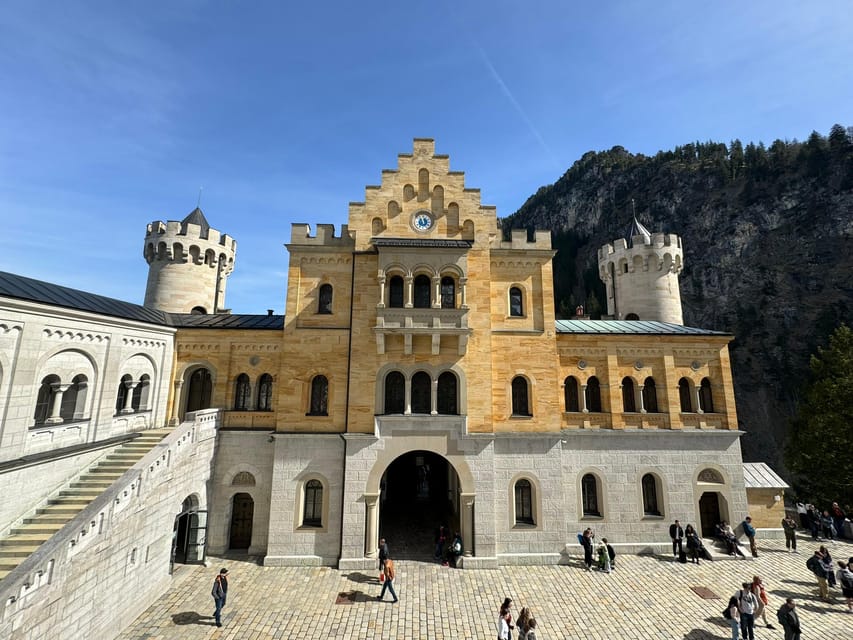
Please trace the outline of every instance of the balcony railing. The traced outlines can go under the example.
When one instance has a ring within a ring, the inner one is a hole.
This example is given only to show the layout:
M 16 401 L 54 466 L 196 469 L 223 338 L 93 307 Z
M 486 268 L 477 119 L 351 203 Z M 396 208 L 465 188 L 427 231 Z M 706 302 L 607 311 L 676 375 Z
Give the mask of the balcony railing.
M 375 331 L 377 342 L 377 354 L 384 354 L 386 336 L 402 334 L 404 342 L 404 351 L 407 355 L 412 353 L 412 337 L 418 335 L 427 335 L 431 337 L 431 354 L 438 355 L 442 336 L 456 336 L 458 340 L 458 355 L 464 355 L 467 349 L 467 342 L 472 330 L 467 327 L 467 308 L 457 309 L 417 308 L 378 308 Z

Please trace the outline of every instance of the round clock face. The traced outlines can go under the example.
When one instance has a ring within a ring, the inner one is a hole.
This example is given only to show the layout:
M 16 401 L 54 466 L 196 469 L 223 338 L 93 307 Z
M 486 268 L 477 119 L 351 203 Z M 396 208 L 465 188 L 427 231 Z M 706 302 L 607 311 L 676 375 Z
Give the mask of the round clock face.
M 412 223 L 415 230 L 424 232 L 430 230 L 433 224 L 432 216 L 426 212 L 420 212 L 415 214 L 412 220 Z

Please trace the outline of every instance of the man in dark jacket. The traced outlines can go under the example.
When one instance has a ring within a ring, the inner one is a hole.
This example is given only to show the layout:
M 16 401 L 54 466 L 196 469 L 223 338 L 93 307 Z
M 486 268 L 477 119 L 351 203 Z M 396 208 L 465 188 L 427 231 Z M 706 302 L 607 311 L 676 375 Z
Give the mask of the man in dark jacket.
M 742 528 L 749 541 L 751 553 L 753 557 L 758 557 L 757 547 L 755 540 L 756 531 L 752 523 L 751 517 L 748 515 L 742 523 Z
M 682 544 L 684 536 L 684 531 L 677 519 L 669 526 L 669 534 L 672 540 L 673 557 L 678 558 L 683 549 Z
M 785 635 L 785 640 L 800 640 L 801 636 L 801 630 L 795 602 L 793 598 L 787 598 L 786 601 L 777 612 L 777 620 L 782 624 Z
M 389 555 L 389 549 L 384 537 L 379 540 L 378 554 L 379 560 L 379 568 L 380 572 L 384 572 L 385 562 Z
M 221 627 L 221 611 L 226 602 L 228 587 L 228 569 L 222 568 L 219 573 L 215 578 L 211 594 L 215 602 L 215 611 L 213 615 L 215 619 L 215 623 L 217 627 Z

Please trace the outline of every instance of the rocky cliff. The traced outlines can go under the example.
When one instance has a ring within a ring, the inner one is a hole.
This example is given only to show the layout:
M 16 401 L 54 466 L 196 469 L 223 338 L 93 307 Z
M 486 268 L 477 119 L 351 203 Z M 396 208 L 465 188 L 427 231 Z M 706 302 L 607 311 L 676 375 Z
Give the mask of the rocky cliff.
M 748 434 L 742 440 L 745 461 L 765 461 L 783 472 L 782 444 L 808 370 L 808 358 L 842 320 L 849 320 L 853 301 L 853 130 L 835 125 L 827 138 L 814 132 L 806 142 L 776 140 L 768 149 L 762 144 L 691 143 L 652 157 L 632 154 L 620 147 L 585 154 L 554 184 L 540 189 L 515 214 L 502 221 L 502 228 L 551 228 L 558 253 L 554 262 L 556 304 L 566 318 L 577 304 L 586 304 L 593 317 L 600 312 L 605 290 L 597 275 L 596 251 L 602 244 L 624 235 L 632 216 L 632 199 L 638 219 L 651 230 L 678 233 L 683 239 L 685 266 L 680 282 L 686 324 L 734 333 L 731 354 L 740 427 Z

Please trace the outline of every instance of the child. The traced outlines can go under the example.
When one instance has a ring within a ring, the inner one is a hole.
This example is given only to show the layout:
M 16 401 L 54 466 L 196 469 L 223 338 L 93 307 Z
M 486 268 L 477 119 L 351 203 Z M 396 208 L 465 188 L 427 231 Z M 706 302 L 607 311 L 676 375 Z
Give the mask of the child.
M 616 569 L 615 562 L 615 558 L 616 556 L 614 548 L 608 542 L 607 538 L 602 538 L 602 542 L 605 544 L 610 562 L 611 569 Z
M 611 567 L 610 558 L 607 547 L 606 539 L 602 539 L 602 541 L 597 548 L 599 569 L 604 571 L 609 574 L 611 571 Z

